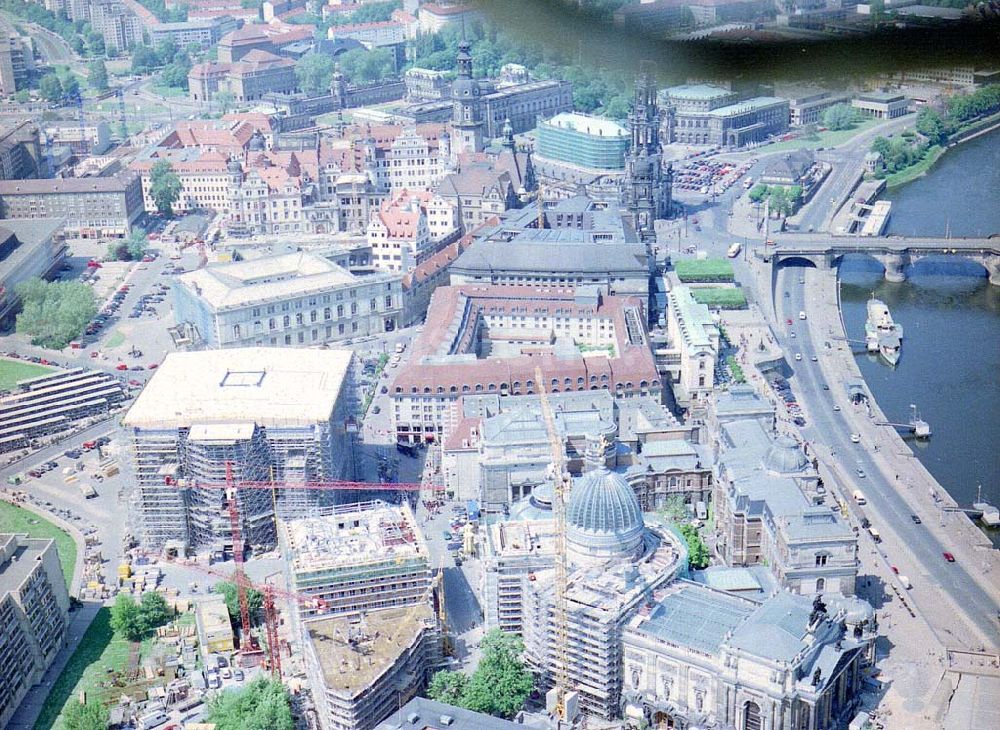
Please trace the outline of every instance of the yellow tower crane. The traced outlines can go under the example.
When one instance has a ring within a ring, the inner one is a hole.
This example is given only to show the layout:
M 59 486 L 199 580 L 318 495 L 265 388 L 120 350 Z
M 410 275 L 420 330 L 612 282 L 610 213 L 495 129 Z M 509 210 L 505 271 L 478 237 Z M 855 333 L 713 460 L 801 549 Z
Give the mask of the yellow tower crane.
M 566 550 L 566 506 L 565 499 L 570 487 L 570 477 L 565 465 L 563 447 L 557 431 L 553 412 L 546 390 L 541 369 L 536 366 L 535 374 L 543 417 L 551 450 L 554 490 L 552 506 L 556 524 L 556 549 L 555 564 L 556 572 L 554 614 L 554 686 L 551 691 L 554 696 L 554 714 L 561 720 L 572 720 L 567 705 L 567 696 L 569 692 L 568 667 L 568 636 L 567 595 L 568 573 Z

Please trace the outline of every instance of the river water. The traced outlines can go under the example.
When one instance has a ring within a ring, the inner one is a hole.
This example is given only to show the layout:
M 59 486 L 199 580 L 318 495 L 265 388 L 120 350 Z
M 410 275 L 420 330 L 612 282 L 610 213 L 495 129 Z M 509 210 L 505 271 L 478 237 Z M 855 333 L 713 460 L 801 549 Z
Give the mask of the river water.
M 1000 506 L 1000 287 L 990 285 L 979 265 L 930 258 L 909 267 L 907 282 L 896 284 L 883 281 L 881 265 L 866 256 L 851 256 L 842 263 L 840 274 L 844 319 L 850 339 L 864 339 L 865 303 L 872 293 L 887 303 L 895 320 L 904 326 L 902 356 L 895 370 L 856 347 L 858 365 L 879 405 L 892 422 L 907 422 L 913 403 L 934 432 L 928 441 L 909 441 L 919 459 L 960 505 L 967 506 L 976 500 L 978 484 L 986 501 Z M 976 236 L 1000 233 L 1000 130 L 951 149 L 926 176 L 885 194 L 893 203 L 888 232 L 892 234 Z M 1000 531 L 989 531 L 994 544 L 1000 546 Z

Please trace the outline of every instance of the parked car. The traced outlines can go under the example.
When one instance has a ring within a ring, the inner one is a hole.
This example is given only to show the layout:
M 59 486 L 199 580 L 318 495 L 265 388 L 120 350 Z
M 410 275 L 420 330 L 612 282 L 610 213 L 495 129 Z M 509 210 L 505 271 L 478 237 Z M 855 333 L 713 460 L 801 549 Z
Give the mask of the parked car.
M 941 553 L 946 561 L 952 563 L 956 562 L 956 559 L 952 553 L 946 551 Z
M 911 514 L 911 519 L 914 524 L 918 525 L 922 524 L 922 521 L 920 517 L 914 514 Z

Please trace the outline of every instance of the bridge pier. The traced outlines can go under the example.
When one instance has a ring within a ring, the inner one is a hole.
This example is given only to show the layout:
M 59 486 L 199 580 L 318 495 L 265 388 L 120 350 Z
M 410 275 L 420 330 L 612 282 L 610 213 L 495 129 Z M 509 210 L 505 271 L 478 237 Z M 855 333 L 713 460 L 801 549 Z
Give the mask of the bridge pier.
M 995 257 L 985 257 L 982 262 L 988 273 L 989 283 L 995 286 L 1000 286 L 1000 258 L 993 256 Z
M 906 252 L 898 254 L 892 254 L 880 257 L 879 259 L 885 268 L 885 279 L 890 282 L 899 283 L 906 281 L 905 267 L 910 263 L 910 257 Z

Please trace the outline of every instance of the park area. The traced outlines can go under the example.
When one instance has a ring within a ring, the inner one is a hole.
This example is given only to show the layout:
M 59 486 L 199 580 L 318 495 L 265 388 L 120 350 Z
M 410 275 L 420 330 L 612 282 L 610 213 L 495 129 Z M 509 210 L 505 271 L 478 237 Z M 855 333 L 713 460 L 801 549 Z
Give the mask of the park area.
M 52 523 L 42 518 L 30 511 L 4 501 L 0 501 L 0 533 L 17 533 L 26 534 L 33 538 L 51 538 L 55 540 L 63 572 L 68 586 L 72 580 L 77 554 L 77 547 L 75 542 L 69 534 Z
M 0 391 L 9 390 L 15 386 L 17 382 L 26 379 L 40 376 L 52 371 L 52 368 L 28 362 L 4 358 L 0 358 Z
M 712 308 L 717 308 L 730 310 L 747 308 L 747 301 L 744 293 L 740 288 L 717 287 L 701 287 L 691 289 L 692 297 L 698 302 Z
M 674 264 L 675 272 L 682 283 L 687 283 L 695 282 L 712 283 L 733 282 L 734 278 L 732 263 L 725 259 L 715 258 L 707 258 L 703 259 L 679 259 Z

